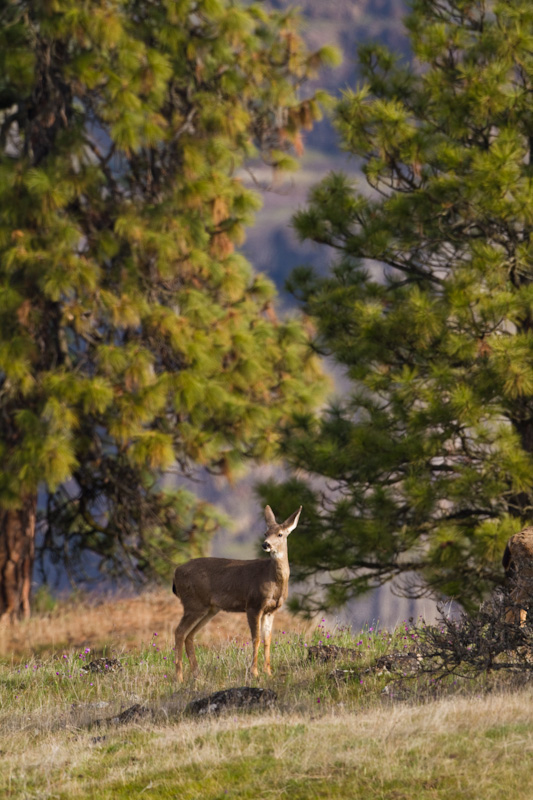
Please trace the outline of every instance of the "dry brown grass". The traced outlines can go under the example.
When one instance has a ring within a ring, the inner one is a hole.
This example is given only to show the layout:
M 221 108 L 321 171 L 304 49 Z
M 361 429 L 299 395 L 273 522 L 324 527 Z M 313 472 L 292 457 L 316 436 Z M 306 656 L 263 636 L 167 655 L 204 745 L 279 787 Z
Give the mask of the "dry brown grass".
M 173 642 L 174 630 L 182 614 L 181 604 L 169 590 L 157 589 L 132 597 L 111 596 L 94 600 L 66 600 L 59 603 L 52 612 L 36 614 L 28 620 L 0 626 L 0 656 L 29 654 L 64 648 L 68 649 L 90 647 L 92 651 L 104 648 L 113 650 L 138 649 L 150 641 L 155 632 L 165 642 Z M 249 639 L 249 631 L 245 615 L 221 612 L 198 636 L 198 642 L 218 644 L 232 640 Z M 310 629 L 310 624 L 281 611 L 276 615 L 275 629 L 301 633 Z

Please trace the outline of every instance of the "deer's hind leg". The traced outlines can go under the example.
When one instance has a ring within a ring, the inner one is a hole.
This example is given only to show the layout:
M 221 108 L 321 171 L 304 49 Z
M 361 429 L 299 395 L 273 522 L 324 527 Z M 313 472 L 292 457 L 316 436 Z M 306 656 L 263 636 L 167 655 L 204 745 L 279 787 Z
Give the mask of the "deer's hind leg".
M 176 679 L 181 682 L 183 679 L 183 649 L 185 645 L 192 672 L 196 674 L 198 670 L 198 666 L 194 650 L 193 640 L 194 632 L 201 627 L 205 617 L 209 615 L 209 609 L 200 608 L 184 610 L 183 616 L 175 631 L 175 653 Z
M 191 630 L 185 635 L 185 647 L 192 673 L 196 675 L 198 671 L 198 665 L 195 653 L 194 640 L 195 635 L 221 610 L 217 608 L 210 608 Z

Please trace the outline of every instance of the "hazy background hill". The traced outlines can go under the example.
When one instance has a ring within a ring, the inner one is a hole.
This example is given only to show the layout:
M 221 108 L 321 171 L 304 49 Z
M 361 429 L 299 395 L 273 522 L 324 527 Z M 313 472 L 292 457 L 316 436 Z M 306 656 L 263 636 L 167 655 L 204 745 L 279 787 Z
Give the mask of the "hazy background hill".
M 291 227 L 291 215 L 305 203 L 309 188 L 330 171 L 341 170 L 356 175 L 358 171 L 357 161 L 349 158 L 339 149 L 337 135 L 330 120 L 326 118 L 307 134 L 301 169 L 281 186 L 263 190 L 263 205 L 254 228 L 249 230 L 243 251 L 257 269 L 268 273 L 276 283 L 284 305 L 292 305 L 292 300 L 284 290 L 285 280 L 292 269 L 300 263 L 311 263 L 319 269 L 325 269 L 331 253 L 314 245 L 298 243 Z M 360 44 L 370 41 L 377 41 L 409 59 L 409 45 L 402 22 L 408 5 L 402 0 L 339 0 L 330 4 L 319 0 L 305 0 L 297 4 L 302 14 L 302 34 L 311 49 L 317 49 L 325 45 L 334 45 L 344 54 L 340 67 L 324 70 L 316 82 L 335 96 L 340 96 L 345 89 L 355 87 L 359 78 L 357 66 L 357 49 Z M 295 6 L 290 0 L 271 0 L 269 6 L 281 10 Z M 268 186 L 272 177 L 265 168 L 256 174 L 261 185 Z

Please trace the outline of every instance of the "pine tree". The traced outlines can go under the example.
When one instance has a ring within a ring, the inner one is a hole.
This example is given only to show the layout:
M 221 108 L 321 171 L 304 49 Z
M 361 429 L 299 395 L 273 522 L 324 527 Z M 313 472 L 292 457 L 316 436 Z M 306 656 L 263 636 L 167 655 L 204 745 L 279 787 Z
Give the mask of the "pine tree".
M 236 249 L 260 201 L 243 185 L 238 169 L 260 155 L 276 170 L 291 168 L 304 131 L 319 117 L 318 96 L 299 98 L 299 85 L 333 55 L 329 50 L 306 52 L 292 14 L 268 14 L 262 7 L 225 0 L 85 0 L 11 1 L 0 6 L 0 614 L 28 613 L 37 510 L 42 507 L 43 551 L 53 557 L 93 550 L 104 568 L 138 577 L 165 573 L 180 550 L 201 551 L 217 522 L 213 509 L 182 489 L 166 490 L 164 473 L 190 474 L 198 467 L 229 477 L 251 458 L 270 458 L 276 446 L 276 424 L 316 401 L 323 383 L 317 361 L 306 353 L 304 329 L 298 319 L 276 319 L 273 283 L 253 269 Z
M 453 596 L 470 608 L 503 577 L 501 557 L 507 537 L 533 519 L 533 6 L 524 0 L 414 0 L 406 22 L 414 58 L 404 64 L 388 50 L 374 44 L 359 49 L 363 83 L 339 100 L 335 119 L 344 149 L 360 159 L 366 186 L 334 173 L 312 190 L 307 208 L 294 217 L 300 237 L 328 246 L 335 255 L 329 274 L 317 275 L 303 268 L 291 277 L 291 287 L 319 328 L 315 348 L 335 361 L 345 380 L 339 397 L 319 420 L 310 414 L 299 415 L 285 433 L 284 452 L 292 467 L 314 475 L 312 483 L 294 477 L 284 486 L 270 485 L 262 489 L 281 514 L 296 493 L 306 510 L 301 524 L 308 529 L 291 550 L 292 563 L 299 562 L 299 577 L 328 573 L 322 601 L 333 606 L 394 578 L 397 590 L 415 596 L 427 594 Z

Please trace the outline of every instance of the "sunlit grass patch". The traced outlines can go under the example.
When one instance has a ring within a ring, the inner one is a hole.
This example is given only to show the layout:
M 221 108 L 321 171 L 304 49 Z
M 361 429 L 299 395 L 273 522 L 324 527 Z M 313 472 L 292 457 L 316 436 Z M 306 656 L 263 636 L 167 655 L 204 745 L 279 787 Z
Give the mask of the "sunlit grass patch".
M 272 645 L 273 676 L 250 676 L 251 644 L 246 635 L 197 646 L 200 674 L 194 680 L 186 664 L 184 684 L 175 684 L 173 640 L 164 631 L 150 630 L 140 647 L 67 647 L 37 656 L 4 658 L 0 662 L 0 726 L 5 744 L 0 747 L 0 796 L 14 798 L 39 797 L 113 799 L 140 796 L 151 798 L 262 798 L 268 796 L 299 798 L 420 798 L 450 800 L 457 798 L 526 800 L 526 761 L 519 754 L 533 746 L 533 691 L 495 693 L 507 685 L 491 675 L 474 675 L 461 680 L 453 675 L 437 679 L 433 674 L 392 672 L 382 667 L 381 659 L 419 651 L 425 629 L 423 623 L 405 622 L 390 632 L 371 625 L 358 632 L 320 620 L 308 635 L 280 627 L 274 633 Z M 269 688 L 278 695 L 274 709 L 226 709 L 219 718 L 195 718 L 184 712 L 189 702 L 219 690 L 246 685 Z M 310 648 L 335 648 L 335 658 L 324 660 L 308 657 Z M 119 714 L 136 706 L 144 713 L 119 721 Z M 507 754 L 520 762 L 514 772 L 508 765 Z M 472 777 L 477 768 L 484 770 L 481 784 Z
M 0 756 L 0 788 L 9 787 L 11 797 L 25 797 L 46 792 L 57 798 L 121 798 L 141 796 L 152 798 L 260 798 L 272 796 L 306 798 L 336 798 L 453 800 L 457 797 L 488 800 L 530 800 L 530 765 L 524 755 L 533 746 L 532 693 L 507 697 L 496 696 L 474 699 L 450 699 L 420 706 L 376 707 L 356 714 L 342 710 L 321 715 L 294 713 L 237 716 L 233 714 L 219 719 L 185 720 L 146 728 L 137 725 L 121 730 L 56 732 L 42 736 L 17 737 L 9 752 Z

